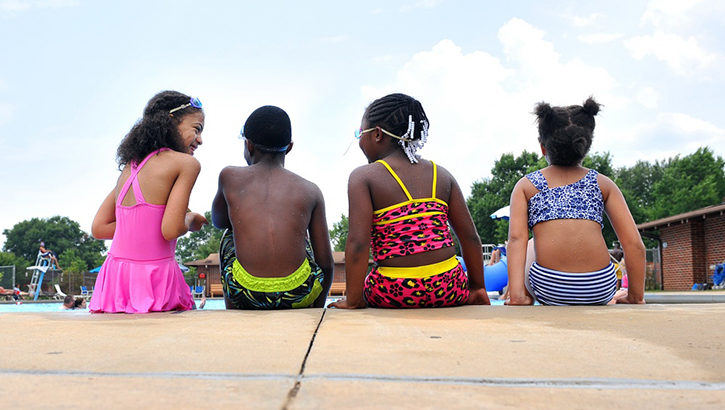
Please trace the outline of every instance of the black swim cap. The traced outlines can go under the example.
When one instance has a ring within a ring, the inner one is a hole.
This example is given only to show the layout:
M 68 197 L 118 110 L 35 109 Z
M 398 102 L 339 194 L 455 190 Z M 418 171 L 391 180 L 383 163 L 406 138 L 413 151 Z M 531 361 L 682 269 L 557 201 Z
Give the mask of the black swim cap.
M 255 110 L 248 118 L 244 126 L 244 137 L 256 145 L 275 149 L 284 150 L 291 143 L 291 124 L 290 119 L 286 112 L 280 108 L 273 106 L 264 106 Z

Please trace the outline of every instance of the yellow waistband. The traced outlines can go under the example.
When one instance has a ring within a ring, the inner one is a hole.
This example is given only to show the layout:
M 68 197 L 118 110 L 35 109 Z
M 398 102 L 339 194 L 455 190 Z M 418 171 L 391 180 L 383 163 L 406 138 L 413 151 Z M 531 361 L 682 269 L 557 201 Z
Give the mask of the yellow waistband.
M 378 271 L 381 275 L 392 278 L 423 278 L 432 276 L 451 270 L 457 266 L 459 262 L 455 255 L 447 260 L 433 264 L 413 267 L 396 267 L 378 266 Z
M 293 273 L 285 277 L 257 277 L 253 276 L 244 269 L 237 259 L 235 259 L 232 266 L 232 273 L 235 280 L 244 288 L 252 291 L 261 292 L 282 292 L 291 290 L 297 288 L 305 282 L 311 273 L 311 268 L 307 259 L 305 259 L 300 267 Z

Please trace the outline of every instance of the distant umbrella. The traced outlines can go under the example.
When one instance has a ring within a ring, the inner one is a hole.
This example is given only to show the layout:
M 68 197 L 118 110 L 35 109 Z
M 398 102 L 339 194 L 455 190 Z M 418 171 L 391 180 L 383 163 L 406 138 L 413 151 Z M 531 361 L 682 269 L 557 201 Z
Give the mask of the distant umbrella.
M 509 220 L 510 216 L 510 205 L 499 209 L 489 216 L 493 219 L 498 219 Z

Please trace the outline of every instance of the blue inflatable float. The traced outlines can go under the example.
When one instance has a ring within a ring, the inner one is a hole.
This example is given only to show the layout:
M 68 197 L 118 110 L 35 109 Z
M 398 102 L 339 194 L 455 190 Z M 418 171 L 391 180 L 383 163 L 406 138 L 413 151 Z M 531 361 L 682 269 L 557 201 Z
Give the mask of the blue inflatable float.
M 490 266 L 484 266 L 484 275 L 486 290 L 490 292 L 502 292 L 504 287 L 508 284 L 507 265 L 506 258 L 502 258 L 498 263 Z
M 504 287 L 507 286 L 508 281 L 506 257 L 504 257 L 497 263 L 490 266 L 484 266 L 484 277 L 486 289 L 489 292 L 502 292 Z M 465 264 L 462 257 L 458 257 L 463 269 L 467 271 Z

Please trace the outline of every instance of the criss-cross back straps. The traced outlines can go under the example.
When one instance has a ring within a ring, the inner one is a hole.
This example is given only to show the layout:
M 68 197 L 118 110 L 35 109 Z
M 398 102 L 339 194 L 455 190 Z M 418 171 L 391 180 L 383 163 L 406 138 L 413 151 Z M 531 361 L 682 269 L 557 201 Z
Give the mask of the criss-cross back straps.
M 118 196 L 117 204 L 120 205 L 126 195 L 128 190 L 132 186 L 137 205 L 140 203 L 145 203 L 145 200 L 137 180 L 138 173 L 150 158 L 162 151 L 171 150 L 168 148 L 162 148 L 152 152 L 139 164 L 131 163 L 131 174 L 124 184 Z

